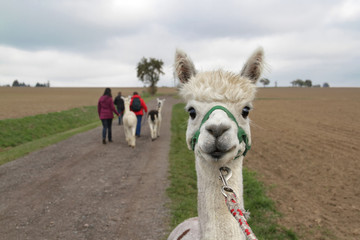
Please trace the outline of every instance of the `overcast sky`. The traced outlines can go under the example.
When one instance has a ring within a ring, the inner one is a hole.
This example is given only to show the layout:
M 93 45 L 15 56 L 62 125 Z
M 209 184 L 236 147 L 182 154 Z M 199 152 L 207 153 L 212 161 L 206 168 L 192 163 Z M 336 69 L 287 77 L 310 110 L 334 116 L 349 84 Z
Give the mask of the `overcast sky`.
M 221 68 L 232 71 L 239 72 L 247 57 L 259 46 L 264 47 L 267 64 L 267 70 L 264 76 L 270 80 L 270 86 L 290 86 L 290 82 L 296 79 L 311 79 L 314 85 L 327 82 L 333 87 L 360 87 L 360 0 L 295 0 L 291 1 L 271 0 L 222 0 L 216 1 L 174 0 L 0 0 L 0 85 L 11 84 L 16 79 L 21 82 L 32 85 L 49 81 L 52 87 L 128 87 L 144 85 L 136 78 L 136 66 L 142 57 L 151 57 L 163 60 L 165 75 L 161 76 L 158 86 L 174 86 L 173 71 L 172 67 L 176 48 L 180 48 L 189 54 L 198 70 L 205 70 Z

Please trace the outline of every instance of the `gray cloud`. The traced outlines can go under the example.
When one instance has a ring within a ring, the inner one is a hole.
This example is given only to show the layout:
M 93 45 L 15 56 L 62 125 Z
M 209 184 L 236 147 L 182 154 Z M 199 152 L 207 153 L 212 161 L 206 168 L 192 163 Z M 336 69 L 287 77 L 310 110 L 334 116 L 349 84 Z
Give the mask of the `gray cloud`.
M 283 1 L 277 0 L 241 1 L 196 1 L 134 0 L 130 1 L 70 0 L 57 1 L 53 0 L 14 0 L 0 2 L 0 85 L 9 84 L 15 79 L 33 84 L 39 81 L 52 81 L 54 86 L 142 86 L 136 77 L 135 68 L 138 61 L 143 57 L 155 57 L 164 60 L 166 75 L 162 77 L 159 85 L 173 85 L 172 65 L 175 48 L 181 47 L 191 55 L 199 69 L 223 67 L 232 71 L 239 71 L 246 58 L 258 46 L 264 46 L 270 70 L 266 75 L 273 83 L 277 81 L 278 85 L 287 86 L 296 78 L 310 79 L 319 84 L 327 80 L 333 86 L 360 86 L 357 65 L 360 55 L 358 40 L 360 36 L 360 3 L 354 0 L 339 1 L 331 0 L 321 0 Z

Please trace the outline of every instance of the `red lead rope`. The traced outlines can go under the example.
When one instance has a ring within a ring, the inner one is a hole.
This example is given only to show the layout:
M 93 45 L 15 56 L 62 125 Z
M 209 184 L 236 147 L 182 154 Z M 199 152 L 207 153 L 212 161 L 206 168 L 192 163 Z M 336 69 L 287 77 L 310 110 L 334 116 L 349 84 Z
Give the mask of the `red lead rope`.
M 222 181 L 223 185 L 221 189 L 222 194 L 224 195 L 226 204 L 230 212 L 234 217 L 239 224 L 240 228 L 248 240 L 257 240 L 256 236 L 255 235 L 252 231 L 246 220 L 246 219 L 249 215 L 249 213 L 244 210 L 244 211 L 240 208 L 240 204 L 238 203 L 236 195 L 232 188 L 228 186 L 227 181 L 231 178 L 232 174 L 232 173 L 231 169 L 225 166 L 219 169 L 220 173 L 220 180 Z M 227 172 L 224 176 L 223 172 Z M 245 214 L 246 216 L 243 215 Z
M 239 224 L 240 227 L 243 232 L 248 240 L 257 240 L 256 236 L 255 235 L 252 231 L 246 220 L 246 216 L 245 218 L 244 213 L 241 209 L 237 201 L 237 198 L 234 192 L 231 193 L 233 194 L 227 194 L 227 196 L 225 199 L 226 204 L 229 210 Z

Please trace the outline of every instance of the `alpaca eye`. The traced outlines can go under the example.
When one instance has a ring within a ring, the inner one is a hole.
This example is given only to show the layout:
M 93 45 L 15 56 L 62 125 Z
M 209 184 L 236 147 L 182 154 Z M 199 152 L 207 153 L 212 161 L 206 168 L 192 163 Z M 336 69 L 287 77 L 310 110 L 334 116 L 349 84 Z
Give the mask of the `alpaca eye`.
M 250 108 L 247 106 L 245 106 L 242 111 L 242 116 L 245 120 L 248 116 L 250 111 Z
M 196 115 L 196 110 L 192 107 L 191 106 L 188 110 L 188 112 L 191 118 L 194 119 L 195 119 Z

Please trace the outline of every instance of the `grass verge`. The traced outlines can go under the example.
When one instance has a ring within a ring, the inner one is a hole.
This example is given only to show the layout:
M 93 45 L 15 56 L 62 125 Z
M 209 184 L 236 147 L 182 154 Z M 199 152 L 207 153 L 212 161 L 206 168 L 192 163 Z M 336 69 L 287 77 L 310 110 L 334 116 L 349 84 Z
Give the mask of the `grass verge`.
M 185 138 L 186 126 L 188 117 L 184 110 L 185 104 L 176 104 L 173 109 L 171 127 L 172 134 L 171 141 L 171 147 L 169 156 L 170 164 L 170 185 L 166 192 L 171 200 L 170 208 L 171 212 L 171 230 L 184 220 L 191 217 L 197 216 L 197 189 L 194 154 L 187 149 Z M 244 194 L 245 208 L 250 210 L 251 216 L 249 223 L 258 239 L 279 240 L 286 239 L 290 239 L 294 240 L 298 238 L 294 232 L 277 224 L 276 220 L 280 217 L 280 213 L 276 211 L 274 202 L 266 196 L 264 185 L 256 179 L 256 174 L 244 168 L 243 178 L 244 176 Z
M 76 134 L 90 130 L 101 125 L 101 121 L 97 121 L 90 124 L 63 132 L 39 139 L 14 147 L 4 151 L 0 152 L 0 166 L 6 163 L 16 159 L 34 151 L 66 139 Z
M 98 114 L 95 106 L 77 108 L 64 111 L 45 114 L 41 114 L 17 119 L 8 119 L 0 121 L 0 165 L 1 165 L 23 156 L 31 152 L 58 142 L 81 132 L 87 131 L 100 125 L 101 123 L 98 118 Z
M 6 119 L 0 121 L 0 151 L 14 147 L 46 137 L 90 124 L 98 120 L 98 114 L 95 106 L 90 106 L 86 107 L 76 108 L 64 111 L 47 113 L 48 114 L 42 114 L 16 119 Z

